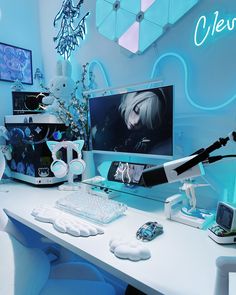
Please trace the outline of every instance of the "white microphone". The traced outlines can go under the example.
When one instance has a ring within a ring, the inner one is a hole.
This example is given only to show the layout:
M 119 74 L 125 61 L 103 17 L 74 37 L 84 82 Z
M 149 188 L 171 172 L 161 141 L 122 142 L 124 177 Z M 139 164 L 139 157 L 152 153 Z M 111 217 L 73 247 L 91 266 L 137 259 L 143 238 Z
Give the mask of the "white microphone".
M 194 177 L 200 176 L 205 174 L 204 167 L 203 169 L 203 165 L 201 162 L 190 168 L 186 171 L 180 174 L 178 174 L 174 169 L 178 167 L 197 156 L 198 155 L 193 155 L 187 157 L 168 162 L 167 162 L 162 165 L 149 168 L 145 169 L 142 174 L 142 178 L 141 183 L 142 184 L 147 187 L 166 183 L 170 183 Z
M 203 167 L 203 161 L 207 161 L 210 163 L 221 159 L 225 156 L 218 156 L 210 157 L 210 153 L 226 145 L 228 141 L 232 141 L 236 142 L 236 131 L 232 131 L 226 138 L 220 138 L 211 145 L 198 154 L 192 155 L 191 156 L 168 162 L 160 166 L 157 166 L 146 169 L 143 171 L 141 180 L 140 184 L 148 187 L 151 186 L 167 183 L 170 183 L 194 177 L 200 176 L 205 174 Z

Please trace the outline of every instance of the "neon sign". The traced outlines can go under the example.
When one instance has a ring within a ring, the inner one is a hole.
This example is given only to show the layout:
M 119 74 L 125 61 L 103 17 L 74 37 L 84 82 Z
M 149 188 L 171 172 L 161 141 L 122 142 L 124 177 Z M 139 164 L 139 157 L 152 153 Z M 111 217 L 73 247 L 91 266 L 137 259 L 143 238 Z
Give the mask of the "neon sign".
M 213 24 L 210 23 L 211 21 L 207 19 L 208 18 L 204 15 L 200 17 L 196 25 L 194 36 L 194 42 L 196 46 L 201 46 L 210 36 L 214 37 L 215 35 L 224 31 L 230 31 L 234 30 L 235 27 L 236 17 L 232 18 L 234 19 L 228 19 L 220 18 L 219 15 L 219 11 L 215 11 L 214 13 L 214 17 Z

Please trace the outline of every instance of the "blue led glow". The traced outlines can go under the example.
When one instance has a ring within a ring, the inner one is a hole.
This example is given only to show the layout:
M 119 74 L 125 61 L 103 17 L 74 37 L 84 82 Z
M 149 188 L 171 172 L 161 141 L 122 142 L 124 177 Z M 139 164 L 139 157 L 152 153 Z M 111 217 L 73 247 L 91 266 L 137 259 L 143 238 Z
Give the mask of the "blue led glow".
M 154 19 L 155 21 L 155 23 L 163 27 L 168 23 L 169 9 L 169 1 L 163 0 L 159 0 L 152 4 L 151 9 L 148 9 L 145 13 L 145 19 L 146 19 L 151 22 L 153 22 Z M 150 31 L 145 31 L 148 32 Z
M 189 10 L 195 5 L 197 4 L 198 0 L 184 0 L 182 1 L 170 0 L 170 6 L 169 19 L 169 23 L 172 24 L 173 24 L 178 20 Z
M 139 52 L 142 52 L 159 37 L 161 36 L 163 32 L 163 28 L 160 26 L 154 23 L 147 21 L 144 19 L 140 28 L 140 37 L 139 48 Z M 149 32 L 148 34 L 145 32 Z
M 196 46 L 200 46 L 204 44 L 209 38 L 215 38 L 216 35 L 221 33 L 224 32 L 229 32 L 234 30 L 235 26 L 236 18 L 223 18 L 219 16 L 219 11 L 216 11 L 212 14 L 214 14 L 213 18 L 208 16 L 203 15 L 198 19 L 195 30 L 194 35 L 194 42 Z
M 113 8 L 112 4 L 107 2 L 105 2 L 102 0 L 97 0 L 96 5 L 96 23 L 97 27 L 101 27 L 100 26 L 108 15 L 112 12 Z
M 96 5 L 96 25 L 100 33 L 109 39 L 117 42 L 121 46 L 134 53 L 141 53 L 145 50 L 164 33 L 169 24 L 173 24 L 178 20 L 200 0 L 136 0 L 122 0 L 118 1 L 106 0 L 97 0 Z
M 185 60 L 180 55 L 173 52 L 169 52 L 162 55 L 155 61 L 152 71 L 151 75 L 151 79 L 154 79 L 155 77 L 156 69 L 161 60 L 162 60 L 168 57 L 174 57 L 178 59 L 181 63 L 184 69 L 184 73 L 185 77 L 184 78 L 184 82 L 185 92 L 187 99 L 191 105 L 199 109 L 207 111 L 214 111 L 218 110 L 227 106 L 235 100 L 236 96 L 236 94 L 231 97 L 232 98 L 227 99 L 224 103 L 209 107 L 202 105 L 199 104 L 195 102 L 194 101 L 190 95 L 188 88 L 189 81 L 188 72 L 188 68 Z
M 108 76 L 101 62 L 95 59 L 91 61 L 90 60 L 88 67 L 88 73 L 93 72 L 94 67 L 96 67 L 97 66 L 101 73 L 104 81 L 105 83 L 104 89 L 105 88 L 111 87 L 110 86 L 110 85 L 109 81 Z M 87 75 L 87 85 L 89 85 L 89 78 Z
M 190 96 L 188 89 L 188 68 L 186 62 L 183 57 L 182 57 L 178 54 L 173 52 L 169 52 L 162 55 L 155 61 L 152 71 L 151 76 L 151 80 L 155 79 L 157 67 L 162 60 L 169 57 L 173 57 L 177 59 L 180 61 L 184 69 L 184 83 L 186 96 L 190 104 L 195 107 L 202 110 L 209 111 L 213 111 L 218 110 L 228 105 L 236 98 L 236 93 L 234 96 L 223 103 L 216 106 L 210 107 L 203 106 L 196 103 L 194 101 Z M 101 62 L 97 60 L 92 60 L 89 64 L 88 68 L 88 72 L 93 72 L 91 71 L 95 68 L 93 67 L 98 67 L 102 75 L 105 85 L 104 89 L 110 87 L 108 76 Z M 233 187 L 233 193 L 229 195 L 227 189 L 224 190 L 223 199 L 223 200 L 227 201 L 236 202 L 236 178 L 235 176 Z M 106 162 L 106 167 L 100 167 L 99 173 L 103 176 L 102 172 L 107 173 L 108 169 L 107 167 L 110 167 L 110 162 Z M 131 161 L 135 162 L 135 158 Z M 89 81 L 88 80 L 87 85 L 89 85 Z
M 115 40 L 116 38 L 116 34 L 115 30 L 111 30 L 111 28 L 117 27 L 116 26 L 117 21 L 116 23 L 117 13 L 116 15 L 115 11 L 112 11 L 104 20 L 101 26 L 99 26 L 98 31 L 99 29 L 99 33 L 105 36 L 109 39 L 111 40 Z
M 120 25 L 116 25 L 116 38 L 118 39 L 131 25 L 135 22 L 136 16 L 128 11 L 126 11 L 122 9 L 120 9 L 117 13 L 117 24 L 119 24 Z
M 138 14 L 140 12 L 141 8 L 141 2 L 136 0 L 137 1 L 129 0 L 121 0 L 120 3 L 120 7 L 123 9 L 135 14 Z
M 173 57 L 178 59 L 181 63 L 184 69 L 184 84 L 186 97 L 189 102 L 193 107 L 206 111 L 213 111 L 218 110 L 227 106 L 231 103 L 236 99 L 236 94 L 234 95 L 223 103 L 219 104 L 215 106 L 208 107 L 197 103 L 194 100 L 191 96 L 188 89 L 189 80 L 188 73 L 188 69 L 187 64 L 183 57 L 182 57 L 178 54 L 173 52 L 169 52 L 162 55 L 155 61 L 150 78 L 155 80 L 156 76 L 156 70 L 160 62 L 164 59 L 169 57 Z M 88 72 L 92 72 L 92 69 L 96 66 L 97 66 L 101 73 L 105 84 L 104 88 L 109 87 L 110 87 L 110 83 L 108 77 L 108 76 L 101 62 L 95 59 L 91 61 L 90 62 L 88 68 Z M 89 81 L 86 82 L 89 83 Z

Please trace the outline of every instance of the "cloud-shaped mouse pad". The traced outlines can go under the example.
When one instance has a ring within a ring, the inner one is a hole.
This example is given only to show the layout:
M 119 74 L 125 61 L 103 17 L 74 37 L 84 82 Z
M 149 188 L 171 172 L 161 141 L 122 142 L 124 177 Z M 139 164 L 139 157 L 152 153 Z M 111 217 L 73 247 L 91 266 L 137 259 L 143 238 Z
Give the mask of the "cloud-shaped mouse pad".
M 134 240 L 128 240 L 130 241 L 120 238 L 115 238 L 110 240 L 109 247 L 110 245 L 110 251 L 116 256 L 119 258 L 132 260 L 133 261 L 145 260 L 150 258 L 151 254 L 149 249 L 139 242 Z
M 63 212 L 55 208 L 53 208 L 45 206 L 40 206 L 42 207 L 36 208 L 32 211 L 32 215 L 34 216 L 36 220 L 43 222 L 48 222 L 53 224 L 54 228 L 58 231 L 63 233 L 67 233 L 74 236 L 84 236 L 82 237 L 94 236 L 98 234 L 102 234 L 104 233 L 103 229 L 99 227 L 80 220 L 74 216 L 71 215 Z

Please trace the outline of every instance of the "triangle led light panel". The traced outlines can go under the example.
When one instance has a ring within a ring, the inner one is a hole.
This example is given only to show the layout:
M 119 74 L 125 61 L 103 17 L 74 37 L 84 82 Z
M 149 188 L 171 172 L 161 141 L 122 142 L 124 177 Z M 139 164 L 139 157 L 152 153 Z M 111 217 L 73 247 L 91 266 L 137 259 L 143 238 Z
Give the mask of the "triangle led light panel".
M 149 46 L 165 33 L 165 28 L 174 24 L 200 0 L 118 0 L 97 0 L 96 5 L 96 25 L 100 34 L 113 41 L 115 41 L 121 46 L 134 53 L 141 53 L 146 50 Z

